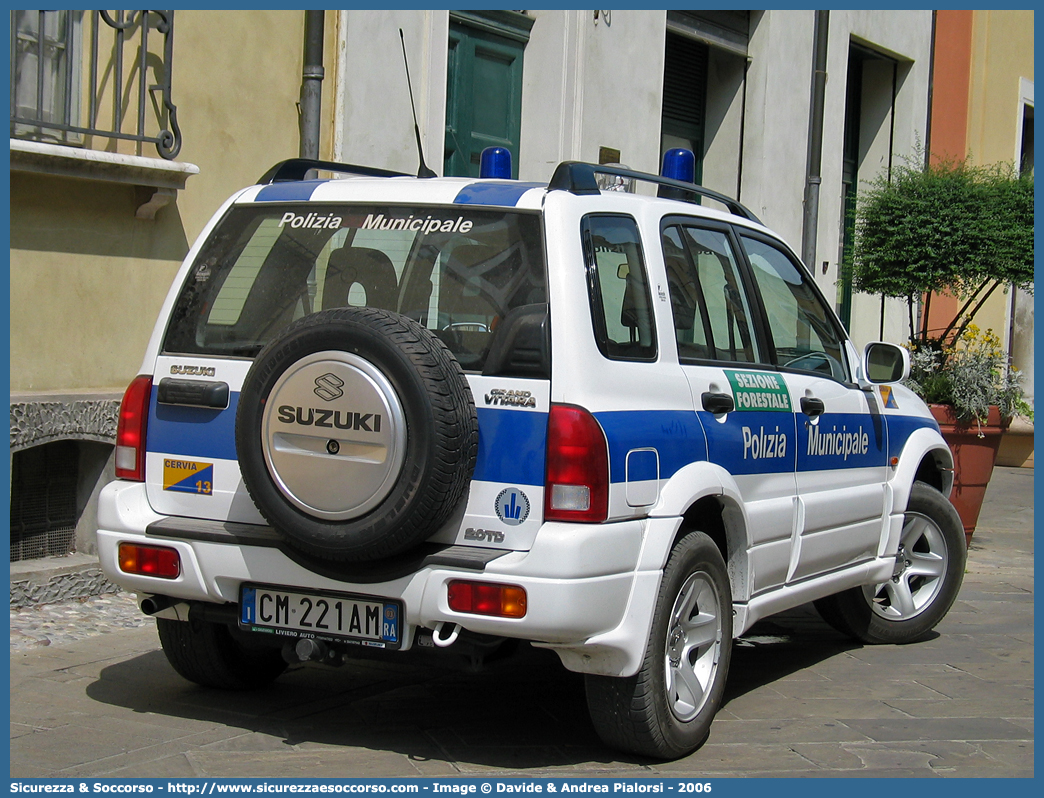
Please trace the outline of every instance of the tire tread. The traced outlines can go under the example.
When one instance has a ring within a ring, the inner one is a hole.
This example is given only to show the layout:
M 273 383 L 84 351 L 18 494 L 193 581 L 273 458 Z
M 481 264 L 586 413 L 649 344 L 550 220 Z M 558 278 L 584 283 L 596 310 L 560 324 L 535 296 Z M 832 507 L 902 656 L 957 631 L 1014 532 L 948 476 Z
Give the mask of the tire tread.
M 185 621 L 157 618 L 157 630 L 164 654 L 175 671 L 184 678 L 202 686 L 228 690 L 251 690 L 263 687 L 279 676 L 288 667 L 277 649 L 247 650 L 235 641 L 227 627 L 219 624 L 191 620 Z
M 916 616 L 905 620 L 887 620 L 873 612 L 865 598 L 860 586 L 815 601 L 814 605 L 821 616 L 828 624 L 843 634 L 868 644 L 903 644 L 917 641 L 928 635 L 946 615 L 956 598 L 962 583 L 967 554 L 966 541 L 962 523 L 952 503 L 936 489 L 923 482 L 915 482 L 912 487 L 908 507 L 929 517 L 939 526 L 948 547 L 946 582 L 929 606 Z

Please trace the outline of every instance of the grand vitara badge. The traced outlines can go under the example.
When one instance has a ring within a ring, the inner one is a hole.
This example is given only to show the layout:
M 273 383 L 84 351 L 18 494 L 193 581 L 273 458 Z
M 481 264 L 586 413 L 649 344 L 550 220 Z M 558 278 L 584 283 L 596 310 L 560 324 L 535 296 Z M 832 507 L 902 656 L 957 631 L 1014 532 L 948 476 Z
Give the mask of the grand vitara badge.
M 792 408 L 788 389 L 781 375 L 769 372 L 753 371 L 738 371 L 725 369 L 725 373 L 732 387 L 735 397 L 736 411 L 774 411 L 791 412 Z
M 514 390 L 510 390 L 498 388 L 494 388 L 484 395 L 484 400 L 486 405 L 521 407 L 526 407 L 535 408 L 537 405 L 536 399 L 530 391 Z

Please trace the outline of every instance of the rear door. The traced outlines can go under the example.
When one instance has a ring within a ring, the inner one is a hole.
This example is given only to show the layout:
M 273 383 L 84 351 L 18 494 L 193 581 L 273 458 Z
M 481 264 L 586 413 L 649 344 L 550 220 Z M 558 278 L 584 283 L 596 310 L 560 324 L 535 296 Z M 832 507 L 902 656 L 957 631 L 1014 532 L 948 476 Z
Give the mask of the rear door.
M 767 361 L 754 324 L 753 300 L 742 279 L 742 258 L 728 227 L 701 220 L 670 218 L 662 225 L 662 242 L 679 357 L 707 438 L 709 460 L 729 471 L 740 491 L 747 516 L 755 594 L 785 582 L 794 525 L 795 467 L 795 423 L 786 382 Z
M 233 207 L 203 246 L 174 305 L 156 365 L 147 432 L 146 484 L 151 507 L 164 515 L 260 524 L 265 523 L 243 485 L 236 452 L 235 424 L 243 383 L 258 351 L 295 320 L 332 307 L 365 306 L 398 312 L 419 323 L 444 342 L 466 372 L 479 408 L 481 450 L 474 484 L 480 486 L 459 526 L 459 535 L 472 528 L 470 541 L 508 548 L 526 548 L 540 512 L 525 518 L 519 510 L 525 497 L 541 507 L 544 446 L 519 435 L 542 436 L 547 419 L 549 366 L 541 350 L 541 320 L 547 317 L 547 295 L 541 226 L 538 214 L 461 206 L 366 206 L 337 204 L 260 202 Z M 338 386 L 316 384 L 317 403 Z M 498 344 L 506 335 L 516 342 L 512 347 Z M 447 531 L 449 543 L 458 535 L 457 527 Z M 510 454 L 524 444 L 526 457 Z

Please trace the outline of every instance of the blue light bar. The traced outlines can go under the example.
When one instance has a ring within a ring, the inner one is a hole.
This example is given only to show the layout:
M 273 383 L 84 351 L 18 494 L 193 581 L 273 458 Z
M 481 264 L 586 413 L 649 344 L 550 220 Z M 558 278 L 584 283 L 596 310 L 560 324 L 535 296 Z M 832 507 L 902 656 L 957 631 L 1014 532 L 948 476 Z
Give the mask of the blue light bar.
M 493 146 L 485 148 L 480 154 L 480 178 L 487 178 L 512 179 L 512 174 L 511 152 L 505 148 Z
M 661 176 L 690 183 L 695 183 L 695 157 L 693 151 L 683 148 L 673 148 L 664 153 L 662 164 Z

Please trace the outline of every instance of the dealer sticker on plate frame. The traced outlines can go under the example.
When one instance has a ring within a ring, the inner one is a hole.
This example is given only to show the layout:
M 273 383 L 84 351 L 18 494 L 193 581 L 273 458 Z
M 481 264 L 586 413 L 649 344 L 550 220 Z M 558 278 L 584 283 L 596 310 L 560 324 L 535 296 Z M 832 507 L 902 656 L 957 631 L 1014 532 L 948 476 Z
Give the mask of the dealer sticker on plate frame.
M 305 637 L 391 649 L 400 648 L 402 603 L 380 597 L 320 591 L 312 591 L 269 585 L 243 584 L 240 593 L 240 626 L 246 630 L 295 637 Z

